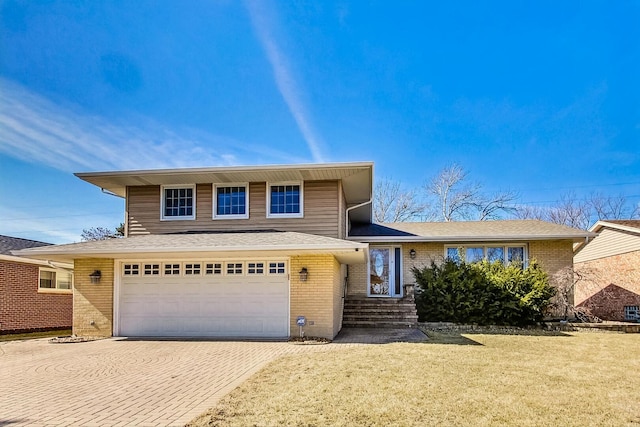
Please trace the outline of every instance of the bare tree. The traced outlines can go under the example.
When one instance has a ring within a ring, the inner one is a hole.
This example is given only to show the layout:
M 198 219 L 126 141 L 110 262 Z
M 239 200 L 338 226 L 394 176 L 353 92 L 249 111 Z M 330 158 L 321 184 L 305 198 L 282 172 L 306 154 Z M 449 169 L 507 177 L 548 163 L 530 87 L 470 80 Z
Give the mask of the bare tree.
M 482 193 L 482 186 L 478 183 L 470 183 L 466 181 L 468 174 L 458 163 L 446 167 L 427 184 L 426 189 L 428 194 L 435 198 L 440 219 L 444 221 L 467 220 L 486 220 L 500 218 L 500 213 L 509 213 L 515 209 L 510 205 L 517 197 L 516 193 L 509 191 L 499 192 L 488 196 Z
M 482 221 L 487 220 L 499 219 L 501 217 L 500 213 L 512 214 L 517 210 L 512 204 L 518 197 L 517 193 L 510 191 L 504 191 L 496 193 L 489 197 L 483 196 L 480 197 L 476 206 L 478 213 L 478 220 Z
M 578 200 L 574 193 L 565 193 L 560 198 L 556 205 L 550 208 L 548 212 L 547 220 L 554 223 L 581 229 L 587 229 L 590 224 L 590 219 L 589 204 L 585 201 Z
M 633 218 L 633 211 L 627 207 L 627 201 L 626 197 L 622 195 L 614 196 L 606 196 L 601 193 L 592 193 L 589 198 L 588 202 L 593 211 L 593 213 L 598 220 L 613 219 L 618 219 Z
M 399 222 L 414 220 L 423 217 L 427 214 L 427 205 L 419 200 L 419 198 L 415 190 L 403 190 L 400 182 L 387 178 L 379 180 L 375 187 L 374 194 L 373 207 L 374 221 L 378 223 Z
M 550 278 L 550 282 L 556 290 L 556 294 L 552 300 L 551 307 L 553 311 L 552 315 L 561 316 L 566 320 L 570 317 L 575 317 L 582 321 L 597 322 L 601 320 L 592 314 L 592 307 L 588 304 L 577 306 L 575 303 L 576 288 L 580 287 L 583 293 L 592 294 L 599 291 L 606 298 L 610 296 L 599 284 L 601 278 L 598 270 L 582 266 L 580 267 L 569 266 L 561 269 Z
M 83 230 L 81 234 L 81 241 L 88 241 L 107 240 L 113 238 L 124 237 L 124 223 L 122 223 L 114 230 L 103 227 L 94 227 Z
M 513 216 L 518 219 L 525 219 L 546 220 L 548 213 L 546 208 L 538 206 L 524 205 L 519 205 L 514 208 Z

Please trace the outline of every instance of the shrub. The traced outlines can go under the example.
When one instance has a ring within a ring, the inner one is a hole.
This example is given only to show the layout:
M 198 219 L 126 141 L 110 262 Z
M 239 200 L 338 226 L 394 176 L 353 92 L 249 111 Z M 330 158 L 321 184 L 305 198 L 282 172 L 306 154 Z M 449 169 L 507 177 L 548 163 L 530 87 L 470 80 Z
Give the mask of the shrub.
M 505 266 L 498 262 L 490 263 L 486 261 L 475 263 L 458 262 L 448 259 L 439 265 L 432 261 L 430 266 L 419 269 L 414 267 L 412 270 L 419 288 L 416 297 L 416 304 L 420 321 L 448 321 L 458 323 L 509 325 L 526 325 L 542 320 L 544 312 L 554 294 L 554 289 L 549 284 L 547 274 L 533 261 L 525 270 L 516 265 Z

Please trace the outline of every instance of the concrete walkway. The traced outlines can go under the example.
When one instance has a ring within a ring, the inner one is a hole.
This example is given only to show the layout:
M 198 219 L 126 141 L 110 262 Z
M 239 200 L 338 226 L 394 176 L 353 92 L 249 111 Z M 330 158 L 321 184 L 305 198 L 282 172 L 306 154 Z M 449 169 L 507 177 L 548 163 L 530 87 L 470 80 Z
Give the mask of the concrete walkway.
M 132 340 L 115 338 L 90 342 L 66 344 L 52 344 L 46 339 L 0 343 L 0 426 L 36 425 L 139 426 L 181 426 L 215 405 L 219 399 L 269 362 L 283 355 L 345 349 L 365 344 L 367 332 L 344 330 L 331 345 L 297 345 L 285 342 Z M 396 340 L 398 334 L 389 329 L 379 334 L 369 329 L 372 343 Z

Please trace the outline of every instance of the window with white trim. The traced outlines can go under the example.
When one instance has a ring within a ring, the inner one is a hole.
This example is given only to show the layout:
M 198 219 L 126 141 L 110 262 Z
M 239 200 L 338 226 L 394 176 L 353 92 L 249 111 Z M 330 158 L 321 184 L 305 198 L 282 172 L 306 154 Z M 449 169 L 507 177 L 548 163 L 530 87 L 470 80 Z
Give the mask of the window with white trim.
M 41 290 L 66 290 L 70 291 L 72 289 L 73 279 L 73 274 L 67 271 L 54 269 L 40 268 L 39 271 L 39 281 L 38 288 Z
M 462 260 L 469 263 L 485 260 L 492 262 L 500 262 L 506 265 L 514 263 L 525 267 L 527 263 L 527 256 L 526 245 L 522 244 L 506 245 L 482 245 L 473 244 L 473 245 L 445 246 L 445 258 L 458 262 Z
M 269 262 L 268 265 L 268 273 L 271 274 L 286 274 L 286 263 L 284 262 Z
M 624 306 L 624 316 L 625 320 L 632 321 L 636 321 L 640 320 L 640 306 Z
M 269 183 L 267 186 L 267 217 L 284 217 L 299 218 L 303 217 L 303 186 L 302 182 L 295 182 L 293 183 Z
M 143 267 L 143 275 L 148 276 L 158 276 L 160 273 L 160 264 L 156 263 L 151 263 L 153 264 L 144 264 Z
M 165 276 L 176 275 L 180 275 L 181 267 L 179 263 L 165 263 L 163 266 L 164 274 Z
M 200 275 L 201 273 L 201 264 L 199 263 L 185 263 L 184 266 L 184 274 L 188 276 Z
M 254 275 L 259 275 L 264 274 L 265 269 L 264 268 L 264 262 L 248 262 L 247 265 L 247 274 Z
M 205 275 L 218 275 L 222 274 L 222 263 L 206 263 L 205 268 Z
M 123 269 L 123 275 L 126 276 L 139 276 L 140 274 L 140 265 L 138 264 L 124 264 Z
M 248 184 L 227 185 L 229 184 L 221 185 L 215 184 L 213 187 L 213 219 L 249 219 L 249 211 Z
M 226 265 L 226 274 L 231 275 L 242 275 L 243 273 L 243 263 L 227 262 Z
M 195 219 L 195 195 L 196 191 L 195 185 L 188 186 L 161 186 L 161 220 L 191 220 Z

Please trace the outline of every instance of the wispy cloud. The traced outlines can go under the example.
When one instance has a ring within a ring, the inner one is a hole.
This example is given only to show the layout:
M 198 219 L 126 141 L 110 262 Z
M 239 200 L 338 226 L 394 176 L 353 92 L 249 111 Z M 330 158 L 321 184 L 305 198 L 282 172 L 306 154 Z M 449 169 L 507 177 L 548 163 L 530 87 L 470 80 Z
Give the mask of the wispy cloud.
M 293 74 L 289 59 L 278 46 L 272 31 L 273 22 L 266 7 L 267 2 L 259 0 L 246 0 L 245 3 L 255 32 L 265 52 L 273 71 L 277 87 L 295 120 L 298 127 L 304 138 L 313 157 L 316 162 L 323 162 L 322 148 L 322 143 L 311 125 L 310 116 L 305 105 L 300 87 Z
M 70 215 L 66 213 L 55 214 L 47 217 L 36 217 L 37 213 L 29 211 L 19 211 L 14 208 L 7 208 L 0 206 L 0 218 L 3 218 L 0 228 L 0 234 L 8 235 L 53 243 L 69 243 L 79 241 L 82 228 L 82 223 L 103 225 L 114 223 L 114 219 L 107 215 L 87 214 Z
M 134 124 L 109 121 L 101 117 L 90 115 L 72 106 L 63 106 L 28 90 L 8 80 L 0 78 L 0 152 L 29 162 L 44 164 L 63 171 L 74 172 L 81 170 L 130 169 L 164 168 L 198 166 L 217 166 L 244 163 L 255 163 L 257 153 L 260 161 L 293 162 L 300 160 L 287 153 L 244 143 L 228 137 L 212 135 L 205 132 L 192 129 L 172 130 L 150 120 L 138 117 Z

